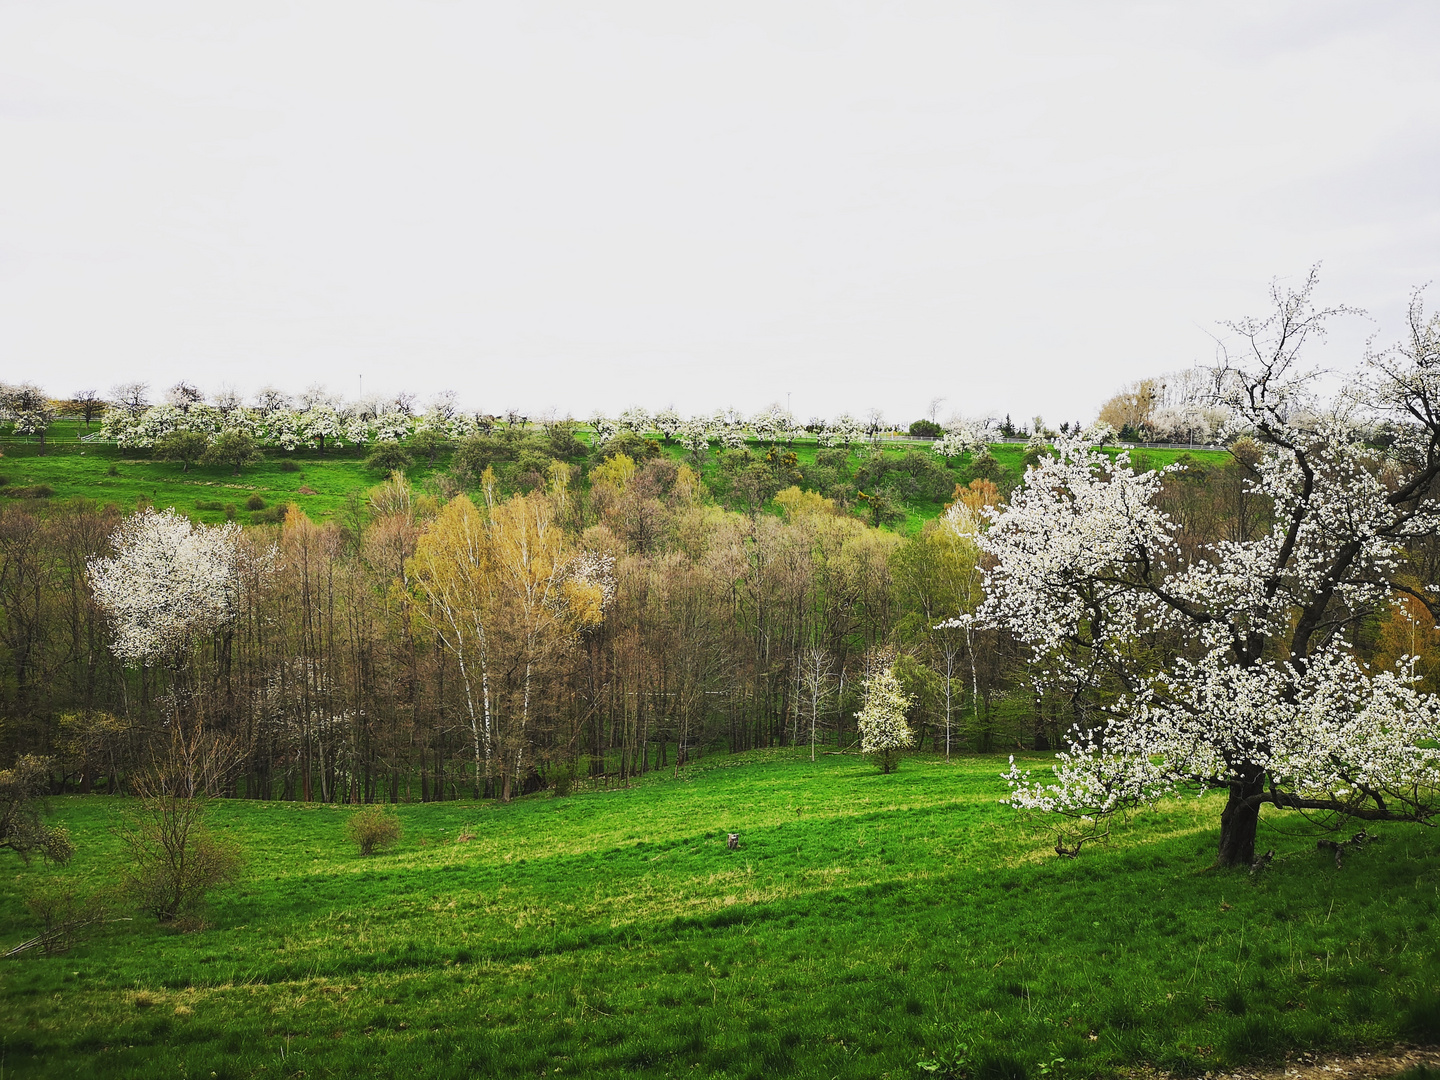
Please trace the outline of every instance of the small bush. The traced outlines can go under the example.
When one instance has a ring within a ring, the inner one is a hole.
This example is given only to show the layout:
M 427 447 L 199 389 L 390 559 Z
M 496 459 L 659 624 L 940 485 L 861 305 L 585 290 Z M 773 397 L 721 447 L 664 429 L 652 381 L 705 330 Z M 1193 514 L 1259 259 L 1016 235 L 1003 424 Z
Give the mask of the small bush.
M 413 456 L 403 447 L 394 442 L 379 444 L 370 452 L 365 461 L 366 468 L 386 474 L 396 472 L 403 472 L 413 466 Z
M 254 512 L 251 516 L 252 523 L 257 525 L 264 524 L 283 524 L 287 513 L 287 506 L 283 504 L 274 507 Z
M 282 472 L 291 473 L 299 471 L 300 465 L 292 459 L 282 459 L 278 464 L 279 468 Z
M 196 509 L 202 511 L 223 511 L 225 508 L 225 504 L 217 500 L 197 500 L 195 504 Z
M 574 780 L 574 771 L 573 766 L 564 766 L 554 771 L 552 784 L 555 795 L 561 797 L 567 797 L 572 793 Z
M 41 819 L 46 809 L 45 797 L 50 787 L 50 759 L 26 755 L 19 758 L 11 769 L 0 770 L 0 849 L 9 849 L 28 862 L 30 855 L 37 852 L 46 860 L 61 864 L 67 862 L 73 854 L 73 846 L 67 830 L 60 826 L 47 826 Z
M 111 464 L 107 470 L 107 475 L 113 477 L 119 476 L 120 474 L 117 465 Z
M 909 425 L 908 434 L 913 437 L 937 439 L 943 434 L 943 430 L 939 424 L 929 420 L 922 419 L 916 421 Z
M 360 855 L 365 858 L 371 855 L 378 849 L 389 847 L 400 838 L 402 830 L 400 820 L 381 805 L 371 805 L 352 814 L 346 824 L 346 836 L 358 846 Z
M 592 456 L 601 460 L 606 460 L 622 454 L 630 458 L 637 463 L 660 457 L 662 453 L 660 441 L 644 438 L 632 432 L 622 432 L 592 450 Z
M 45 484 L 37 484 L 35 485 L 27 485 L 10 488 L 6 491 L 7 497 L 17 499 L 44 499 L 52 497 L 55 493 L 53 488 Z
M 129 864 L 125 874 L 126 890 L 141 910 L 164 922 L 193 923 L 210 890 L 237 880 L 243 865 L 238 845 L 212 834 L 205 826 L 206 800 L 201 797 L 188 798 L 167 794 L 153 794 L 153 788 L 135 802 L 120 826 L 120 836 L 128 850 Z
M 266 501 L 258 494 L 254 494 L 247 499 L 244 505 L 247 510 L 253 511 L 264 510 L 267 506 Z

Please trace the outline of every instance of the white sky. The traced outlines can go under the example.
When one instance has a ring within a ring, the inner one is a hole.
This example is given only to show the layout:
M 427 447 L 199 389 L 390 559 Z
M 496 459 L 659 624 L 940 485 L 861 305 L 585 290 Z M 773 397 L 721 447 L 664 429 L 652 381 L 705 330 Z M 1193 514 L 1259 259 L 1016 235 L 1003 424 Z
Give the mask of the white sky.
M 789 400 L 801 418 L 879 407 L 906 423 L 944 396 L 940 410 L 1086 420 L 1122 381 L 1210 358 L 1216 320 L 1262 311 L 1270 277 L 1296 278 L 1322 259 L 1324 299 L 1365 306 L 1375 318 L 1332 337 L 1323 360 L 1344 365 L 1369 333 L 1395 336 L 1408 291 L 1440 274 L 1440 4 L 1389 2 L 824 2 L 293 2 L 0 0 L 0 379 L 33 378 L 58 395 L 138 377 L 160 389 L 183 376 L 204 388 L 327 385 L 338 392 L 457 389 L 470 407 L 616 411 L 630 404 L 695 411 Z

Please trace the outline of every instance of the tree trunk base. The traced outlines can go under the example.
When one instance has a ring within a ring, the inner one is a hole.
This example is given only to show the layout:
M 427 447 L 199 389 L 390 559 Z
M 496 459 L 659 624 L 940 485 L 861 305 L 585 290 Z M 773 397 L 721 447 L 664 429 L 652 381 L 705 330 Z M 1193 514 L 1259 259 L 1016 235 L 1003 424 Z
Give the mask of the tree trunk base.
M 1255 849 L 1259 817 L 1259 805 L 1248 801 L 1263 793 L 1263 777 L 1230 784 L 1228 801 L 1221 818 L 1221 833 L 1215 861 L 1215 867 L 1251 866 L 1255 861 Z

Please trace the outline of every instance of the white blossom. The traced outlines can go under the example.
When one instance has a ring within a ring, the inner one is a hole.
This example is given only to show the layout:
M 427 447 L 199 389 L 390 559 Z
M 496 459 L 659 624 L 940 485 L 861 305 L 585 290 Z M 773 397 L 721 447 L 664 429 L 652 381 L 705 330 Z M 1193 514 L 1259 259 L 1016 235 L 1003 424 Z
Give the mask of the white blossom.
M 970 430 L 946 431 L 940 439 L 935 440 L 932 445 L 932 452 L 948 460 L 969 453 L 976 452 L 986 444 Z
M 651 421 L 648 411 L 638 406 L 632 406 L 621 413 L 618 422 L 619 429 L 639 435 L 643 435 L 651 430 Z
M 660 411 L 656 414 L 653 421 L 656 430 L 660 432 L 664 438 L 668 440 L 673 439 L 683 423 L 682 417 L 672 408 Z
M 126 519 L 112 535 L 113 557 L 93 557 L 88 563 L 89 581 L 97 602 L 110 618 L 114 631 L 113 652 L 127 662 L 175 658 L 199 635 L 222 627 L 237 615 L 242 593 L 240 526 L 232 522 L 217 526 L 195 525 L 169 507 L 161 513 L 149 508 Z
M 891 770 L 895 756 L 899 751 L 912 748 L 915 743 L 914 733 L 905 720 L 905 713 L 912 703 L 899 684 L 892 667 L 887 666 L 864 681 L 865 701 L 856 718 L 857 728 L 861 737 L 861 753 L 878 755 L 886 772 Z
M 1047 783 L 1011 766 L 1012 805 L 1091 818 L 1182 790 L 1226 785 L 1238 817 L 1250 821 L 1250 843 L 1228 852 L 1222 829 L 1221 860 L 1249 857 L 1258 806 L 1337 811 L 1367 818 L 1423 820 L 1440 813 L 1440 701 L 1418 690 L 1409 669 L 1371 674 L 1355 659 L 1345 629 L 1390 603 L 1403 576 L 1402 545 L 1440 530 L 1440 417 L 1429 403 L 1440 399 L 1440 323 L 1413 314 L 1411 343 L 1367 362 L 1342 408 L 1322 415 L 1297 407 L 1305 397 L 1288 382 L 1298 346 L 1327 313 L 1310 308 L 1307 291 L 1277 296 L 1278 316 L 1235 324 L 1259 363 L 1217 383 L 1242 388 L 1229 397 L 1237 425 L 1254 431 L 1261 454 L 1251 491 L 1273 508 L 1273 526 L 1252 539 L 1224 540 L 1186 554 L 1174 540 L 1178 527 L 1157 504 L 1170 469 L 1136 474 L 1123 451 L 1114 461 L 1077 439 L 1063 439 L 1034 467 L 979 541 L 992 558 L 981 616 L 1030 647 L 1034 683 L 1079 703 L 1078 721 Z M 1373 416 L 1409 416 L 1406 450 L 1385 455 L 1363 442 L 1358 402 Z M 1432 586 L 1415 594 L 1435 612 L 1440 602 Z

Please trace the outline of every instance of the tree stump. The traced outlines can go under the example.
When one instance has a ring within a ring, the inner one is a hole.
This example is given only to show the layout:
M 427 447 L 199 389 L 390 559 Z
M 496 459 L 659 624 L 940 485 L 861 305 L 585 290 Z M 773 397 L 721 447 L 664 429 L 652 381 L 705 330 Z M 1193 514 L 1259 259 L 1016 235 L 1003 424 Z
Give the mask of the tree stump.
M 739 833 L 729 833 L 728 836 L 727 843 L 728 849 L 733 851 L 738 849 L 739 837 Z

